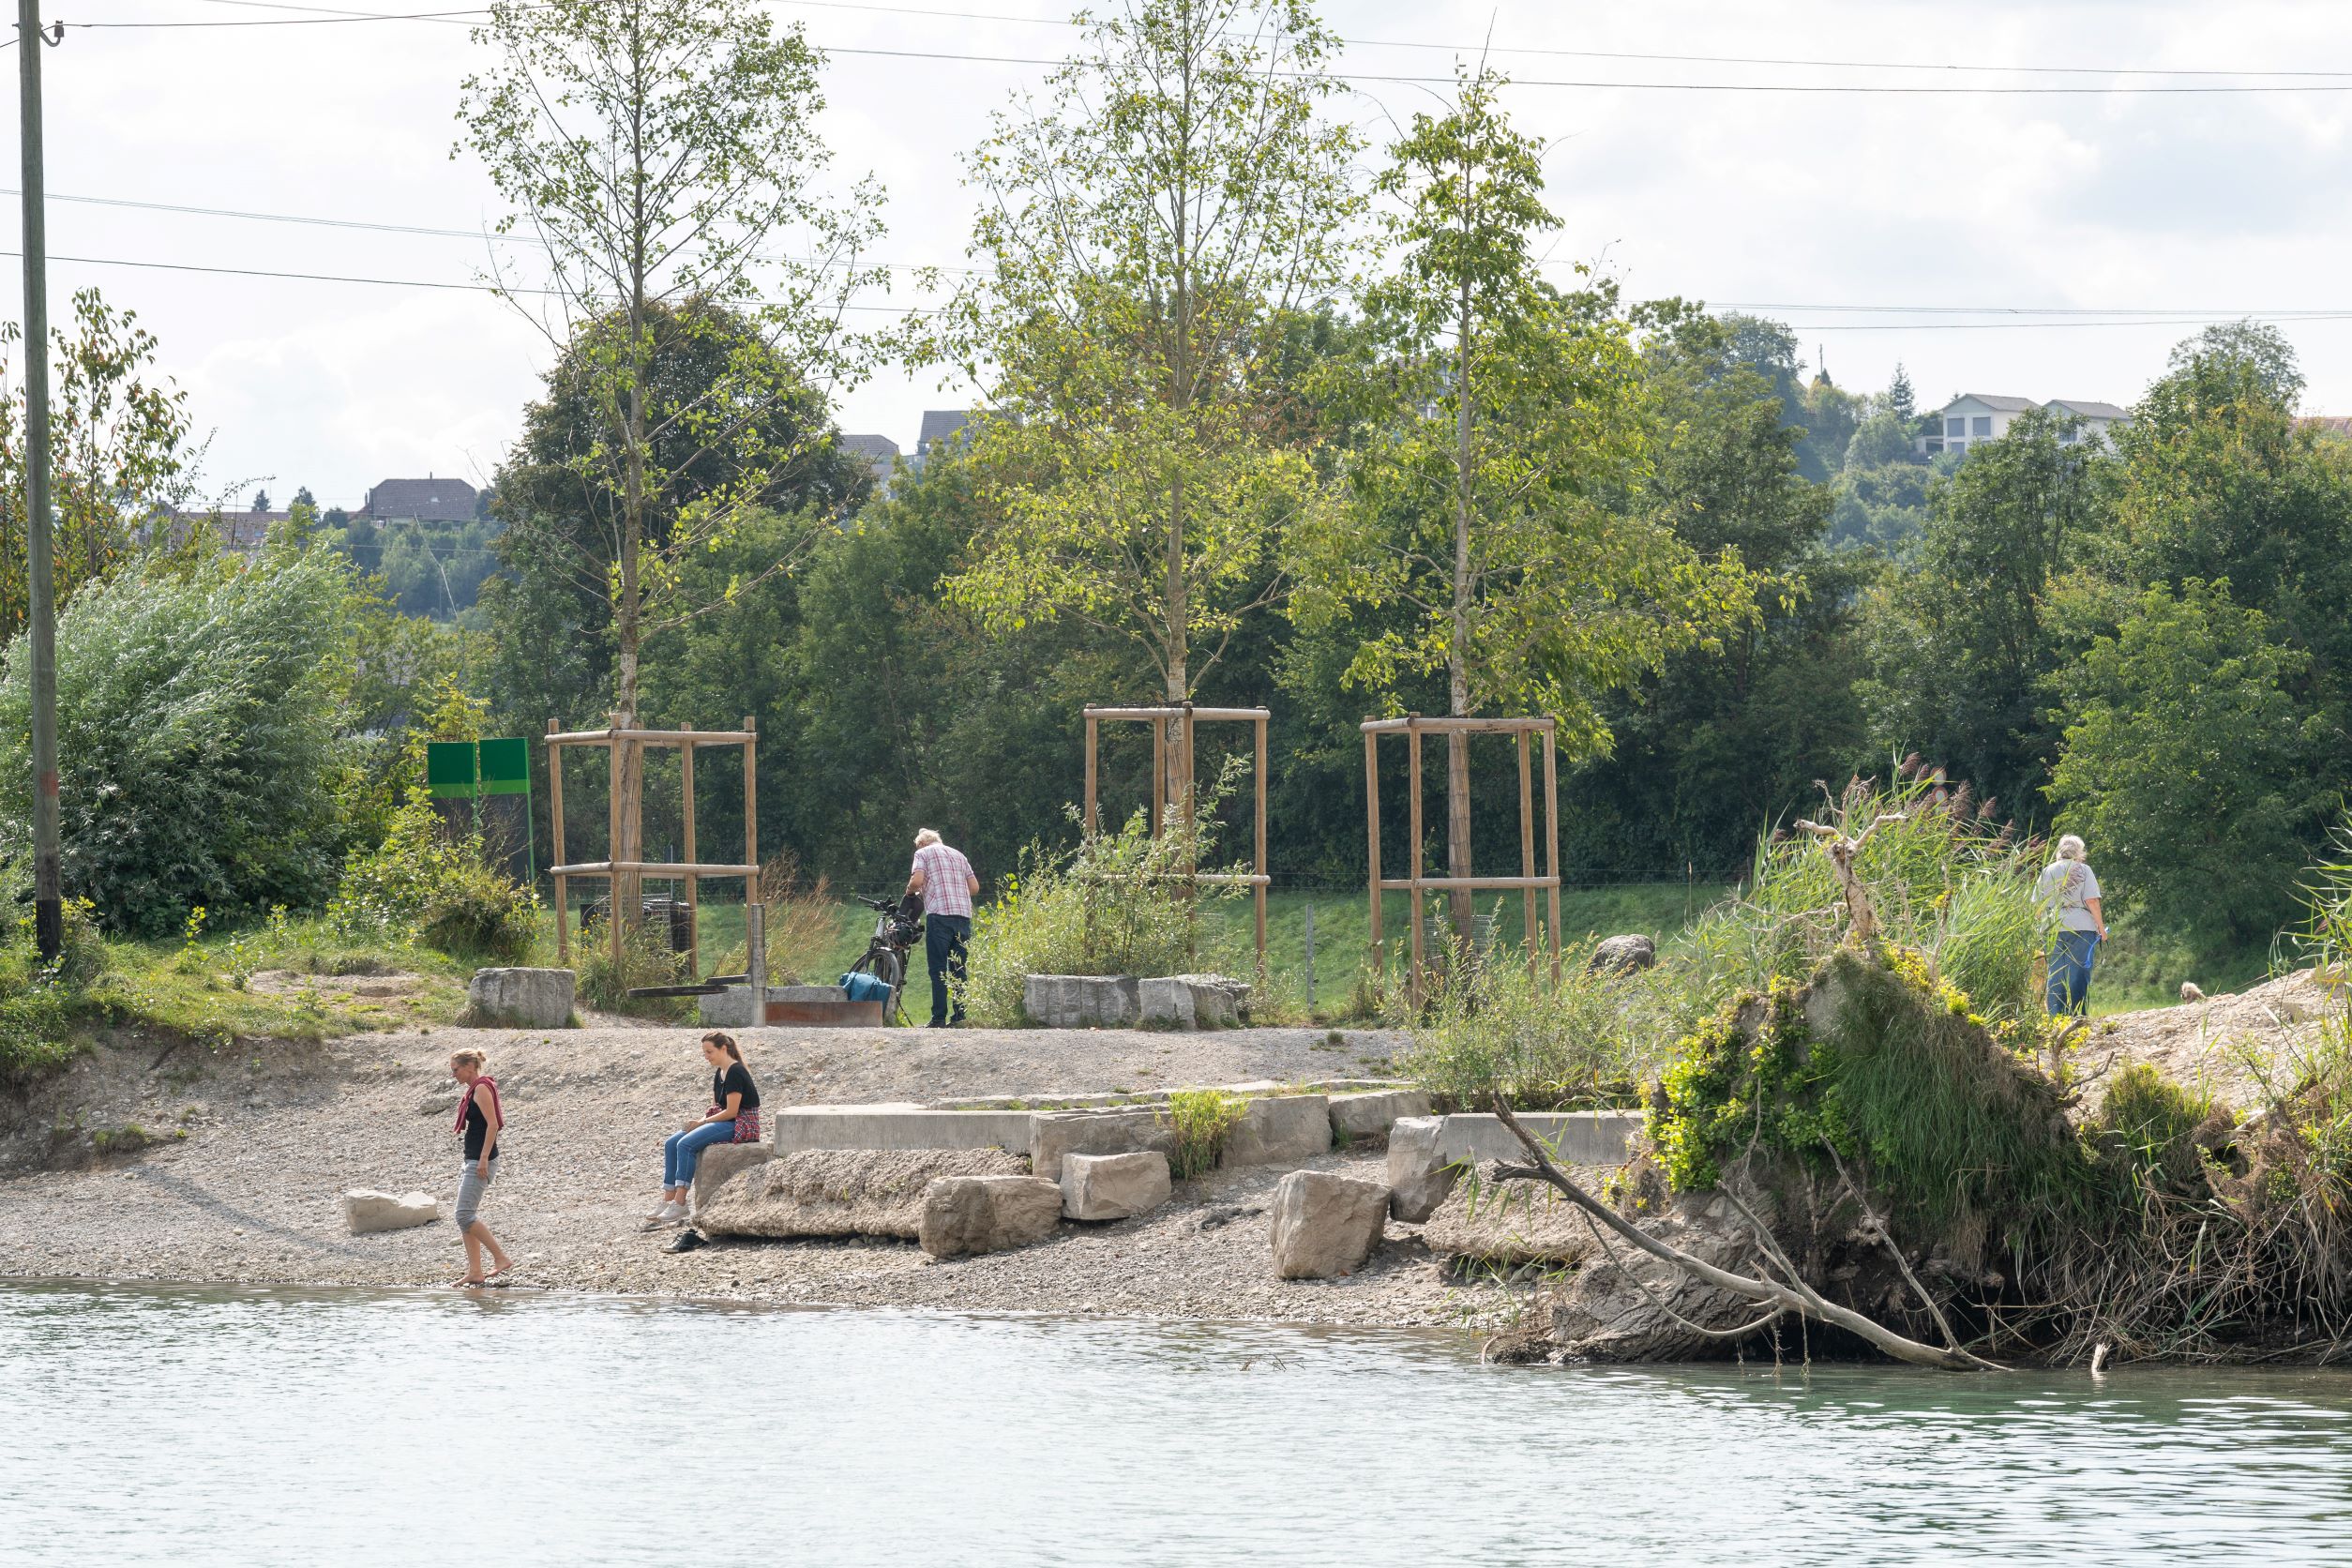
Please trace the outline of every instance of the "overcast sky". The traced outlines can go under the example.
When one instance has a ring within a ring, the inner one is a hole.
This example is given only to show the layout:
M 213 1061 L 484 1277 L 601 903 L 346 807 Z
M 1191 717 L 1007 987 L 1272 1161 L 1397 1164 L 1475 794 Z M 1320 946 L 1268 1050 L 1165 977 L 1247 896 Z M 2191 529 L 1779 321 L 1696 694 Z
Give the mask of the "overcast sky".
M 1904 361 L 1924 405 L 1960 390 L 2132 402 L 2191 325 L 2016 324 L 1958 330 L 1950 316 L 1854 316 L 1827 307 L 1867 305 L 2254 312 L 2344 309 L 2349 92 L 1969 96 L 1651 91 L 1536 84 L 1553 81 L 2103 87 L 2122 78 L 1747 66 L 1500 53 L 1518 125 L 1548 142 L 1549 199 L 1564 219 L 1551 255 L 1603 263 L 1636 298 L 1670 294 L 1759 307 L 1792 323 L 1842 385 L 1874 390 Z M 44 55 L 52 194 L 473 231 L 501 212 L 478 167 L 450 154 L 459 80 L 479 58 L 462 25 L 401 23 L 73 31 Z M 488 479 L 549 356 L 544 339 L 498 302 L 470 293 L 101 266 L 53 262 L 52 317 L 84 285 L 138 312 L 213 442 L 206 473 L 219 488 L 266 476 L 276 505 L 305 483 L 327 505 L 354 505 L 378 479 L 436 473 Z M 1894 0 L 1649 0 L 1644 4 L 1345 0 L 1323 14 L 1350 43 L 1343 71 L 1445 76 L 1449 54 L 1396 43 L 1500 47 L 1952 65 L 2292 72 L 2352 68 L 2352 6 L 2102 0 L 1908 4 Z M 871 170 L 889 190 L 887 261 L 960 261 L 970 208 L 957 158 L 1034 66 L 837 53 L 827 67 L 825 130 L 844 176 Z M 482 264 L 482 242 L 52 202 L 52 254 L 464 284 Z M 912 8 L 990 12 L 989 20 L 779 3 L 817 45 L 1058 57 L 1074 36 L 1040 0 L 909 0 Z M 848 397 L 840 423 L 911 444 L 922 410 L 961 400 L 931 372 L 888 373 Z M 2284 324 L 2304 359 L 2311 412 L 2352 413 L 2352 321 Z M 48 0 L 47 12 L 71 23 L 258 20 L 294 13 L 206 0 Z M 1432 98 L 1411 84 L 1365 83 L 1350 109 L 1375 138 Z M 22 276 L 8 260 L 7 315 L 18 314 Z M 2209 87 L 2226 80 L 2186 75 L 2132 81 Z M 354 9 L 400 10 L 398 0 L 339 0 Z M 5 200 L 9 249 L 19 249 L 13 198 Z

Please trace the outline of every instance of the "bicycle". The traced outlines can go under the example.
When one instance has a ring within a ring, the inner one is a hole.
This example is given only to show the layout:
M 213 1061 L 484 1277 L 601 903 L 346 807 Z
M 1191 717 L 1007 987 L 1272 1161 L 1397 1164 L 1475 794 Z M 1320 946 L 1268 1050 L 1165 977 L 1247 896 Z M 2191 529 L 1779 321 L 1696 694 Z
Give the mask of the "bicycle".
M 923 907 L 920 896 L 912 892 L 897 900 L 855 896 L 855 901 L 877 912 L 878 918 L 867 950 L 852 967 L 852 972 L 868 972 L 890 988 L 889 1001 L 885 1004 L 885 1018 L 906 1027 L 909 1023 L 903 1005 L 909 950 L 923 938 Z

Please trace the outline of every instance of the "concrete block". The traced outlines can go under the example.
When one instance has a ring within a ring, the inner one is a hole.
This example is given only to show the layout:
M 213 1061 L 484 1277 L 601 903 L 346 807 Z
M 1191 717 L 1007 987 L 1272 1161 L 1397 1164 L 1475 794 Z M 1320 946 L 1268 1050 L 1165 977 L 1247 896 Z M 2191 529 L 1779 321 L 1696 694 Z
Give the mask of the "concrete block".
M 1329 1278 L 1348 1274 L 1363 1264 L 1382 1239 L 1391 1199 L 1390 1189 L 1383 1184 L 1330 1173 L 1301 1170 L 1286 1175 L 1277 1184 L 1269 1207 L 1271 1241 L 1275 1275 L 1280 1278 Z
M 1034 1023 L 1051 1028 L 1133 1027 L 1140 1018 L 1139 982 L 1135 976 L 1087 976 L 1030 974 L 1024 978 L 1023 1007 Z
M 1157 1150 L 1112 1154 L 1072 1153 L 1063 1157 L 1060 1181 L 1064 1216 L 1074 1219 L 1096 1221 L 1123 1219 L 1147 1213 L 1168 1200 L 1173 1189 L 1168 1157 Z
M 927 1190 L 933 1182 L 951 1176 L 1019 1175 L 1026 1165 L 1022 1155 L 999 1150 L 872 1151 L 868 1150 L 805 1150 L 748 1167 L 719 1185 L 696 1208 L 696 1225 L 705 1235 L 776 1238 L 870 1236 L 917 1240 Z
M 776 1149 L 765 1141 L 735 1144 L 718 1144 L 704 1149 L 700 1154 L 690 1190 L 690 1209 L 697 1216 L 702 1212 L 711 1195 L 734 1175 L 776 1158 Z
M 1412 1090 L 1386 1090 L 1335 1094 L 1329 1098 L 1329 1111 L 1334 1140 L 1376 1148 L 1385 1145 L 1391 1125 L 1401 1118 L 1428 1116 L 1432 1106 L 1427 1093 Z
M 1027 1175 L 944 1177 L 931 1182 L 926 1190 L 918 1240 L 926 1254 L 942 1259 L 981 1254 L 1032 1244 L 1051 1234 L 1061 1216 L 1063 1195 L 1058 1184 Z
M 1000 1148 L 1019 1152 L 1030 1147 L 1033 1112 L 1003 1110 L 933 1110 L 915 1105 L 878 1104 L 867 1105 L 790 1107 L 765 1115 L 778 1154 L 811 1149 L 916 1150 Z
M 1463 1168 L 1445 1160 L 1441 1149 L 1445 1118 L 1425 1116 L 1400 1119 L 1390 1127 L 1387 1162 L 1393 1216 L 1403 1223 L 1425 1223 L 1450 1194 Z
M 1564 1165 L 1615 1165 L 1623 1163 L 1643 1128 L 1643 1114 L 1633 1110 L 1519 1113 L 1517 1118 L 1530 1133 L 1544 1142 L 1554 1162 Z M 1445 1117 L 1440 1150 L 1445 1162 L 1499 1160 L 1523 1161 L 1527 1155 L 1518 1141 L 1491 1113 L 1459 1113 Z
M 412 1228 L 434 1222 L 441 1217 L 439 1203 L 432 1194 L 417 1191 L 400 1196 L 364 1188 L 346 1192 L 341 1198 L 341 1210 L 348 1232 L 354 1235 L 376 1233 Z
M 1033 1174 L 1052 1182 L 1061 1180 L 1065 1156 L 1076 1153 L 1112 1154 L 1152 1151 L 1171 1158 L 1176 1149 L 1176 1128 L 1164 1110 L 1126 1110 L 1038 1113 L 1032 1119 L 1028 1145 Z
M 570 1027 L 574 1024 L 575 973 L 570 969 L 495 968 L 477 970 L 469 981 L 467 1004 L 460 1021 L 468 1027 L 553 1029 Z
M 1293 1164 L 1327 1153 L 1333 1141 L 1327 1096 L 1319 1094 L 1303 1094 L 1250 1099 L 1239 1122 L 1229 1130 L 1219 1164 L 1223 1167 Z

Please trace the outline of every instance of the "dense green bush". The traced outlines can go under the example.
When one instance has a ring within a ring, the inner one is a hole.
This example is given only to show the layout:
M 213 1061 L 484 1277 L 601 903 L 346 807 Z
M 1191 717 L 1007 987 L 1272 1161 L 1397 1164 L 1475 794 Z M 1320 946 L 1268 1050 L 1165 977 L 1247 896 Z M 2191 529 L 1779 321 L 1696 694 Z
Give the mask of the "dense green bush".
M 999 899 L 977 912 L 969 985 L 969 1011 L 979 1022 L 1007 1026 L 1021 1021 L 1024 983 L 1027 974 L 1163 975 L 1245 962 L 1238 951 L 1228 952 L 1202 918 L 1202 901 L 1240 894 L 1241 883 L 1209 883 L 1191 890 L 1182 878 L 1187 865 L 1207 869 L 1214 836 L 1210 825 L 1221 790 L 1200 803 L 1201 828 L 1189 830 L 1175 822 L 1168 833 L 1154 838 L 1140 810 L 1114 833 L 1094 835 L 1066 853 L 1055 854 L 1033 843 L 1024 853 L 1020 872 L 1005 880 Z
M 322 550 L 273 554 L 249 566 L 231 560 L 125 571 L 80 591 L 57 622 L 61 794 L 66 891 L 91 899 L 101 926 L 153 936 L 176 930 L 191 906 L 207 905 L 219 920 L 258 913 L 274 904 L 314 908 L 332 887 L 340 844 L 334 790 L 340 767 L 338 718 L 344 612 L 354 589 L 345 567 Z M 0 685 L 0 860 L 21 868 L 30 860 L 29 653 L 22 638 L 8 647 Z
M 478 834 L 453 840 L 445 835 L 433 805 L 420 791 L 395 812 L 385 840 L 374 850 L 353 857 L 327 912 L 330 927 L 348 940 L 416 941 L 453 956 L 511 962 L 527 956 L 536 934 L 537 897 L 490 866 Z

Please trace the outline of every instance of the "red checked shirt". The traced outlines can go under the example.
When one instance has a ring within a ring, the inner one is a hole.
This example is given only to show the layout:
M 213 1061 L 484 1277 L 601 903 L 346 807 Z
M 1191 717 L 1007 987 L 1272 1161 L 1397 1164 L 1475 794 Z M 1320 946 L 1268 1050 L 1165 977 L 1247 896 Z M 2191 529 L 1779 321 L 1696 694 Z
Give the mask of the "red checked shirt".
M 927 913 L 970 917 L 974 913 L 970 890 L 972 874 L 970 863 L 960 852 L 942 842 L 925 846 L 914 852 L 911 870 L 924 875 L 922 891 Z

